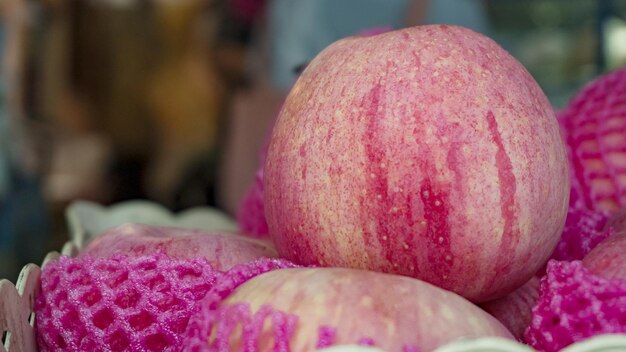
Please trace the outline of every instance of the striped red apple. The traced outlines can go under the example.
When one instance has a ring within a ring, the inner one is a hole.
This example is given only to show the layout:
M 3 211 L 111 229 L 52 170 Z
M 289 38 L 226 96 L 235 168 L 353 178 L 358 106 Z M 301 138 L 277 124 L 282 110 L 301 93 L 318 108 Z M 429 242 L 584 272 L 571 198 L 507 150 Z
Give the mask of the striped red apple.
M 467 29 L 444 24 L 409 28 L 369 37 L 351 37 L 332 44 L 313 60 L 292 89 L 273 129 L 265 170 L 265 208 L 268 225 L 280 255 L 299 263 L 367 269 L 419 278 L 478 302 L 499 298 L 527 282 L 550 255 L 559 238 L 567 212 L 569 185 L 567 157 L 553 109 L 537 84 L 523 66 L 491 39 Z

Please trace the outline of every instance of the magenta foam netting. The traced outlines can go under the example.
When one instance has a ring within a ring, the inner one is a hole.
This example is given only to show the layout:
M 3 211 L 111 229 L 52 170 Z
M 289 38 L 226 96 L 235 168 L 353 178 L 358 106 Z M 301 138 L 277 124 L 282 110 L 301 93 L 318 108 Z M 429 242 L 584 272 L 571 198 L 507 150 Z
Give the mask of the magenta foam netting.
M 268 351 L 268 347 L 274 352 L 289 352 L 291 342 L 299 322 L 304 322 L 300 317 L 276 309 L 268 305 L 263 305 L 253 314 L 248 303 L 235 303 L 218 307 L 209 308 L 214 302 L 209 299 L 206 306 L 202 307 L 190 322 L 188 331 L 190 335 L 185 339 L 183 352 L 230 352 L 232 347 L 243 352 L 255 352 Z M 336 334 L 336 328 L 323 325 L 318 328 L 318 336 L 316 344 L 316 349 L 334 346 Z M 355 341 L 355 345 L 376 347 L 375 339 L 365 337 Z M 271 330 L 271 346 L 263 346 L 262 337 L 268 333 L 263 330 L 269 326 Z M 236 347 L 231 344 L 238 328 L 242 329 L 240 339 Z M 407 345 L 403 347 L 402 352 L 419 352 L 417 347 Z
M 196 302 L 202 299 L 216 281 L 220 274 L 212 269 L 207 260 L 174 260 L 159 252 L 149 256 L 131 258 L 120 256 L 104 259 L 61 257 L 45 265 L 41 277 L 41 290 L 36 300 L 36 337 L 41 351 L 169 351 L 178 348 Z
M 596 211 L 583 208 L 569 207 L 565 225 L 560 240 L 555 249 L 550 259 L 562 261 L 582 260 L 586 255 L 602 241 L 610 236 L 611 232 L 603 230 L 604 226 L 608 219 L 608 213 L 601 211 Z
M 239 321 L 245 321 L 243 336 L 245 351 L 254 351 L 250 344 L 256 342 L 256 337 L 260 331 L 259 319 L 271 316 L 275 333 L 276 351 L 287 351 L 286 346 L 295 326 L 296 317 L 269 308 L 261 309 L 252 317 L 247 306 L 236 305 L 218 309 L 221 302 L 227 297 L 238 287 L 250 279 L 267 272 L 278 269 L 300 267 L 290 262 L 280 259 L 262 259 L 253 263 L 238 265 L 232 268 L 217 282 L 197 306 L 189 321 L 184 337 L 183 350 L 191 352 L 210 351 L 228 351 L 228 343 L 232 330 Z M 216 326 L 216 322 L 221 322 L 217 327 L 215 342 L 209 346 L 208 340 L 212 331 Z
M 607 333 L 626 333 L 626 282 L 619 280 L 607 280 L 592 274 L 578 261 L 569 262 L 549 261 L 547 275 L 541 280 L 540 293 L 537 305 L 533 308 L 531 324 L 525 332 L 524 338 L 526 343 L 538 350 L 548 352 L 557 351 L 575 342 L 597 335 Z
M 596 79 L 582 89 L 559 115 L 559 119 L 565 139 L 572 168 L 572 204 L 581 204 L 590 209 L 612 211 L 626 205 L 626 67 Z
M 269 231 L 265 216 L 264 203 L 263 168 L 260 168 L 256 173 L 254 182 L 246 194 L 237 212 L 237 221 L 242 232 L 257 237 L 263 237 L 268 235 Z
M 276 116 L 270 127 L 266 133 L 265 140 L 259 153 L 259 166 L 255 174 L 255 178 L 243 199 L 237 211 L 236 218 L 241 231 L 246 234 L 256 237 L 265 237 L 269 235 L 269 231 L 265 216 L 264 201 L 264 167 L 269 147 L 269 143 L 271 136 L 271 132 L 277 116 Z

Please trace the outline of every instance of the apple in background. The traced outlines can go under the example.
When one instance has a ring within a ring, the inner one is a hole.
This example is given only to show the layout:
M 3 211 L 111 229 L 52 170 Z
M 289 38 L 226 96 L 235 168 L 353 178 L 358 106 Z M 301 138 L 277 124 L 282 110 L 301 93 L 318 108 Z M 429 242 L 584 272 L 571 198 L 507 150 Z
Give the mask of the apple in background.
M 220 308 L 227 308 L 239 304 L 245 304 L 253 314 L 263 306 L 298 317 L 294 332 L 289 342 L 292 351 L 314 351 L 319 342 L 320 328 L 324 327 L 333 331 L 325 346 L 362 343 L 366 341 L 376 347 L 386 351 L 415 350 L 425 352 L 457 339 L 493 336 L 513 338 L 509 332 L 495 319 L 462 297 L 419 280 L 401 276 L 344 268 L 316 268 L 312 269 L 281 269 L 257 276 L 240 286 L 220 304 Z M 264 326 L 256 341 L 260 351 L 271 350 L 274 328 L 270 322 L 276 319 L 266 318 L 265 324 L 253 318 L 255 326 Z M 241 343 L 241 330 L 237 329 L 231 336 L 218 336 L 236 344 Z M 233 323 L 231 314 L 224 317 L 226 325 Z M 219 332 L 221 321 L 214 326 Z M 238 350 L 237 346 L 231 345 L 231 350 Z M 242 330 L 253 327 L 244 325 Z
M 612 228 L 615 234 L 616 233 L 626 232 L 626 206 L 617 212 L 612 215 L 605 224 L 604 229 L 607 230 L 610 228 Z
M 522 339 L 525 329 L 530 325 L 532 314 L 532 309 L 536 304 L 539 294 L 540 281 L 539 277 L 535 276 L 521 287 L 506 296 L 499 299 L 481 304 L 480 307 L 493 316 L 505 326 L 518 340 Z
M 124 254 L 132 257 L 146 255 L 160 251 L 173 258 L 182 259 L 191 259 L 201 257 L 207 259 L 215 270 L 228 270 L 234 265 L 246 263 L 264 257 L 272 258 L 277 256 L 274 248 L 267 242 L 225 232 L 205 232 L 200 230 L 132 224 L 127 224 L 109 230 L 97 237 L 81 252 L 80 256 L 105 257 L 110 257 L 116 254 Z
M 611 280 L 617 279 L 618 280 L 626 281 L 626 232 L 621 232 L 610 237 L 602 242 L 591 251 L 583 260 L 583 265 L 592 273 L 603 278 Z
M 568 205 L 569 179 L 566 153 L 552 107 L 540 88 L 523 66 L 492 40 L 470 30 L 450 25 L 432 25 L 404 29 L 369 37 L 350 37 L 330 45 L 311 62 L 290 91 L 273 130 L 264 171 L 265 210 L 270 233 L 280 255 L 298 263 L 357 268 L 416 277 L 475 301 L 482 302 L 502 297 L 527 282 L 552 253 L 563 228 Z

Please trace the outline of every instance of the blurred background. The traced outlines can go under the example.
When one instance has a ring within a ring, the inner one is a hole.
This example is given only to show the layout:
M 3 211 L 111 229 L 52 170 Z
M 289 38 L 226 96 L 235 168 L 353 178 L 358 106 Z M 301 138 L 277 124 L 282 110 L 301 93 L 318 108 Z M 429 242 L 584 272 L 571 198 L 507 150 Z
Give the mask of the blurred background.
M 215 206 L 233 215 L 253 179 L 261 150 L 282 101 L 301 68 L 327 45 L 338 39 L 367 30 L 404 27 L 418 24 L 441 23 L 464 25 L 492 37 L 528 68 L 558 110 L 581 86 L 599 74 L 626 64 L 626 0 L 173 0 L 0 0 L 0 276 L 14 281 L 21 266 L 29 262 L 40 263 L 47 251 L 58 250 L 67 239 L 64 210 L 72 200 L 85 199 L 105 204 L 140 198 L 155 201 L 175 211 L 199 205 Z

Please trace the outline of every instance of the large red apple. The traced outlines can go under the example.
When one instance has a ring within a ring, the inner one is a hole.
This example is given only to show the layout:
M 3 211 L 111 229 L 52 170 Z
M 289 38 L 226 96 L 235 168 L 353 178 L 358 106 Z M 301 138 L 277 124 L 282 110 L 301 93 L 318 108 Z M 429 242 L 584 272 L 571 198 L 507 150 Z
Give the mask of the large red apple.
M 488 301 L 502 296 L 527 282 L 548 257 L 558 241 L 567 211 L 569 188 L 567 157 L 553 109 L 540 88 L 523 66 L 490 39 L 467 29 L 444 24 L 409 28 L 369 37 L 346 38 L 331 45 L 313 60 L 291 90 L 273 130 L 265 170 L 265 203 L 268 225 L 280 255 L 300 263 L 368 269 L 417 277 L 476 301 Z
M 89 256 L 101 258 L 106 258 L 118 254 L 124 254 L 130 257 L 146 255 L 160 251 L 172 258 L 181 259 L 192 259 L 201 257 L 207 259 L 215 270 L 227 270 L 236 265 L 250 262 L 263 257 L 273 258 L 277 256 L 275 249 L 267 242 L 225 232 L 206 232 L 200 230 L 132 224 L 128 224 L 111 229 L 97 237 L 81 252 L 81 256 Z
M 214 326 L 216 333 L 206 339 L 212 344 L 231 343 L 231 350 L 239 350 L 237 345 L 256 346 L 258 351 L 270 351 L 275 342 L 294 351 L 312 351 L 319 347 L 346 344 L 364 343 L 373 345 L 387 351 L 430 351 L 449 342 L 462 338 L 493 336 L 512 338 L 509 332 L 495 319 L 462 297 L 419 280 L 396 275 L 342 268 L 318 268 L 314 269 L 281 269 L 257 276 L 240 286 L 220 305 L 220 309 L 247 307 L 247 314 L 240 309 L 234 309 L 228 314 L 219 314 Z M 268 308 L 298 318 L 294 326 L 266 312 Z M 242 340 L 241 331 L 247 331 L 245 340 Z M 279 342 L 276 336 L 279 331 L 283 332 Z

